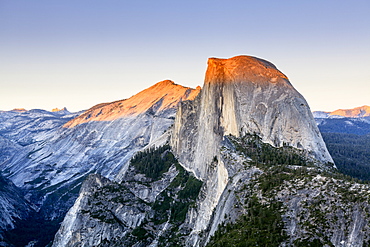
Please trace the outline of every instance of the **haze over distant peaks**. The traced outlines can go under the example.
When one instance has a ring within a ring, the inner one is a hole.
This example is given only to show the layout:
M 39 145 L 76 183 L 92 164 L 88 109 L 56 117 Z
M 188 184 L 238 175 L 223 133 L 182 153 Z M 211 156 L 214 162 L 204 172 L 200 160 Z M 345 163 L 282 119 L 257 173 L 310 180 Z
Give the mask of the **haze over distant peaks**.
M 28 111 L 26 109 L 22 108 L 15 108 L 11 111 L 19 112 L 23 112 Z
M 339 109 L 330 113 L 330 115 L 335 115 L 347 117 L 361 117 L 370 116 L 370 106 L 364 105 L 365 106 L 358 107 L 351 109 Z
M 342 117 L 348 117 L 353 118 L 362 117 L 366 117 L 370 116 L 370 106 L 365 105 L 363 106 L 362 106 L 350 109 L 339 109 L 332 112 L 321 111 L 317 111 L 313 112 L 315 118 L 330 118 L 339 116 Z
M 66 107 L 65 107 L 61 109 L 57 108 L 52 109 L 52 112 L 67 111 L 68 111 Z
M 172 80 L 164 80 L 152 86 L 129 98 L 130 99 L 121 100 L 109 103 L 104 103 L 94 106 L 76 118 L 63 125 L 70 128 L 80 124 L 92 121 L 111 121 L 126 116 L 136 116 L 140 114 L 148 112 L 148 113 L 153 114 L 169 109 L 175 109 L 178 103 L 185 100 L 192 100 L 197 96 L 200 91 L 200 87 L 194 89 L 175 84 Z

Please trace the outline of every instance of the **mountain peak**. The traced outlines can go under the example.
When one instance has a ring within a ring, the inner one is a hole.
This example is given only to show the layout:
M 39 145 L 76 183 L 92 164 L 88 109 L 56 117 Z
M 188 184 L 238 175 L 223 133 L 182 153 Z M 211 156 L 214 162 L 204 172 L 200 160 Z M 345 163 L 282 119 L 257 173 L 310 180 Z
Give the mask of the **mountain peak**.
M 333 161 L 327 150 L 308 105 L 302 95 L 294 88 L 285 75 L 278 70 L 273 64 L 265 60 L 249 56 L 238 56 L 227 59 L 209 58 L 204 85 L 199 97 L 192 103 L 180 104 L 175 123 L 171 144 L 181 163 L 186 165 L 198 176 L 203 179 L 207 176 L 208 168 L 205 164 L 209 164 L 215 156 L 219 156 L 219 146 L 225 136 L 230 134 L 237 137 L 247 134 L 255 133 L 261 137 L 263 142 L 268 143 L 276 147 L 288 145 L 305 151 L 307 155 L 323 163 Z M 198 131 L 189 136 L 189 126 Z
M 191 100 L 195 98 L 200 91 L 200 88 L 194 89 L 175 84 L 172 80 L 165 80 L 160 82 L 159 82 L 152 86 L 127 99 L 108 103 L 104 103 L 94 106 L 76 118 L 63 125 L 70 128 L 80 124 L 92 121 L 110 121 L 127 116 L 135 116 L 149 112 L 152 114 L 156 114 L 162 111 L 176 108 L 178 103 L 185 100 Z
M 228 59 L 214 58 L 208 58 L 208 68 L 206 74 L 205 83 L 230 83 L 245 82 L 247 81 L 255 83 L 265 83 L 267 82 L 276 83 L 283 80 L 285 82 L 289 79 L 281 72 L 272 63 L 262 59 L 250 56 L 240 55 L 242 56 L 236 56 Z
M 15 108 L 11 111 L 20 112 L 26 112 L 27 110 L 23 108 Z
M 52 109 L 52 112 L 57 112 L 64 111 L 68 111 L 66 107 L 65 107 L 61 109 L 57 108 Z
M 332 115 L 347 117 L 363 117 L 370 116 L 370 106 L 364 105 L 365 106 L 358 107 L 351 109 L 339 109 L 334 111 L 329 114 Z
M 161 86 L 176 85 L 178 84 L 176 84 L 171 80 L 164 80 L 162 81 L 161 81 L 155 84 L 156 85 Z
M 369 117 L 370 115 L 370 106 L 366 105 L 362 106 L 350 109 L 338 109 L 334 111 L 330 112 L 326 111 L 314 111 L 313 114 L 315 118 L 356 118 Z

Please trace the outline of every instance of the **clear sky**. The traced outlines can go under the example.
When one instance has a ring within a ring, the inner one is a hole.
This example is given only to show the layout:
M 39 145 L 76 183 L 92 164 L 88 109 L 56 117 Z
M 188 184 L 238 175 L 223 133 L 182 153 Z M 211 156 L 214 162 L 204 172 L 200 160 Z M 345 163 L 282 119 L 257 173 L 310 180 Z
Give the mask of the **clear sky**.
M 310 104 L 312 110 L 334 110 L 340 108 L 350 108 L 370 104 L 370 0 L 301 0 L 222 1 L 212 0 L 165 1 L 85 0 L 0 0 L 0 110 L 10 110 L 14 108 L 47 109 L 67 107 L 71 111 L 86 109 L 96 104 L 127 98 L 163 79 L 170 79 L 181 85 L 195 87 L 203 84 L 208 57 L 228 58 L 237 55 L 251 55 L 265 59 L 273 63 L 288 76 L 291 82 Z

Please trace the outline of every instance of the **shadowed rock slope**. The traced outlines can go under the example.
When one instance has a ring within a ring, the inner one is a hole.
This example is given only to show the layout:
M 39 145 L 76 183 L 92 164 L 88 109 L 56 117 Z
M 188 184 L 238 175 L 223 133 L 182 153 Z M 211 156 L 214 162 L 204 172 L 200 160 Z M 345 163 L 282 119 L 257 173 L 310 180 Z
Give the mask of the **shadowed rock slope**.
M 76 117 L 76 114 L 68 114 L 64 111 L 50 112 L 39 110 L 0 112 L 0 119 L 3 120 L 0 126 L 0 141 L 1 145 L 0 168 L 4 177 L 8 178 L 18 187 L 26 191 L 26 198 L 34 204 L 40 217 L 57 223 L 62 221 L 66 213 L 76 200 L 81 185 L 89 173 L 98 173 L 111 179 L 115 177 L 121 169 L 125 171 L 128 166 L 128 162 L 135 153 L 154 143 L 164 143 L 168 138 L 168 134 L 164 134 L 174 122 L 177 105 L 180 101 L 194 98 L 199 93 L 200 88 L 194 89 L 178 85 L 166 79 L 128 99 L 95 106 Z
M 15 186 L 12 182 L 4 178 L 0 173 L 0 246 L 11 246 L 8 239 L 4 236 L 4 232 L 16 228 L 16 220 L 22 220 L 27 219 L 29 215 L 33 210 L 32 206 L 24 197 L 24 192 Z
M 69 212 L 56 236 L 53 246 L 259 246 L 366 246 L 370 241 L 369 216 L 369 186 L 339 174 L 332 161 L 305 100 L 292 86 L 285 75 L 269 62 L 253 57 L 239 56 L 229 59 L 209 59 L 203 90 L 194 100 L 181 102 L 177 111 L 174 125 L 171 129 L 170 148 L 162 142 L 157 142 L 157 148 L 148 148 L 134 157 L 127 169 L 120 171 L 120 176 L 113 182 L 96 175 L 90 176 L 81 190 L 79 198 Z

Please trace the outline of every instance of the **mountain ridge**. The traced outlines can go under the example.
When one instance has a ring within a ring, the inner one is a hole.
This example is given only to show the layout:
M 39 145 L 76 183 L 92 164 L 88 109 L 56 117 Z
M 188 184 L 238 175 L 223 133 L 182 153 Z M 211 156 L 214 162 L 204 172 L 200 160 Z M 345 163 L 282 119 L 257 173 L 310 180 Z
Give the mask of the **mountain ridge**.
M 200 201 L 196 213 L 193 214 L 189 224 L 193 225 L 193 229 L 188 238 L 189 245 L 196 246 L 202 242 L 201 232 L 206 231 L 210 224 L 217 226 L 223 218 L 213 218 L 212 214 L 219 203 L 222 196 L 231 179 L 227 160 L 223 160 L 221 147 L 227 144 L 226 136 L 242 137 L 249 134 L 254 134 L 262 138 L 262 142 L 267 143 L 277 148 L 287 146 L 301 150 L 305 153 L 307 157 L 315 161 L 320 166 L 331 167 L 325 163 L 334 163 L 326 147 L 307 103 L 301 94 L 295 90 L 284 74 L 279 71 L 271 63 L 248 56 L 239 56 L 227 59 L 209 59 L 203 87 L 198 97 L 193 101 L 188 101 L 179 105 L 174 124 L 171 137 L 171 144 L 172 150 L 180 162 L 186 169 L 191 171 L 204 182 L 206 189 L 205 196 Z
M 369 117 L 370 115 L 370 106 L 366 105 L 362 105 L 364 106 L 361 106 L 349 109 L 339 109 L 329 112 L 331 111 L 314 111 L 313 113 L 315 118 L 332 118 L 339 117 L 356 118 Z
M 57 234 L 53 246 L 90 246 L 94 245 L 111 246 L 206 246 L 208 242 L 218 244 L 226 234 L 230 242 L 240 243 L 246 239 L 230 239 L 229 230 L 235 228 L 232 224 L 240 222 L 249 226 L 244 229 L 236 228 L 237 234 L 243 231 L 250 235 L 250 227 L 259 226 L 243 220 L 261 221 L 259 214 L 274 214 L 274 218 L 265 217 L 269 226 L 277 226 L 278 232 L 266 232 L 267 226 L 257 230 L 259 238 L 250 238 L 254 245 L 265 246 L 265 242 L 308 245 L 308 243 L 356 245 L 369 240 L 370 233 L 366 225 L 369 209 L 367 187 L 337 174 L 306 101 L 294 88 L 285 75 L 268 61 L 250 56 L 238 56 L 230 59 L 209 58 L 203 89 L 192 89 L 178 85 L 168 80 L 160 82 L 128 99 L 96 105 L 70 121 L 63 127 L 69 119 L 39 110 L 18 113 L 22 123 L 4 124 L 0 130 L 4 134 L 3 149 L 10 157 L 23 156 L 17 160 L 0 157 L 7 161 L 0 164 L 6 176 L 16 181 L 18 185 L 36 193 L 26 196 L 36 202 L 46 216 L 52 218 L 63 216 L 74 201 Z M 16 113 L 0 113 L 0 117 L 8 122 Z M 13 145 L 13 141 L 23 139 L 22 145 Z M 33 121 L 40 116 L 43 121 Z M 22 125 L 25 129 L 15 128 Z M 343 228 L 350 229 L 350 234 Z
M 73 204 L 78 195 L 79 188 L 89 173 L 98 173 L 113 180 L 121 169 L 125 169 L 127 163 L 136 152 L 155 142 L 160 143 L 166 142 L 167 137 L 165 133 L 173 123 L 178 103 L 196 95 L 200 88 L 194 89 L 177 85 L 169 81 L 153 85 L 162 89 L 159 93 L 151 95 L 151 101 L 145 103 L 137 114 L 120 115 L 112 120 L 100 121 L 89 121 L 81 122 L 77 114 L 63 115 L 64 111 L 58 112 L 51 112 L 37 109 L 21 112 L 10 111 L 6 112 L 0 112 L 0 119 L 2 123 L 0 127 L 0 138 L 2 155 L 0 159 L 0 167 L 5 177 L 12 180 L 14 184 L 26 192 L 26 197 L 34 203 L 38 211 L 35 220 L 55 223 L 53 227 L 57 226 L 58 222 Z M 94 107 L 100 111 L 99 107 L 108 110 L 115 108 L 116 103 L 104 103 Z M 80 123 L 68 128 L 62 127 L 65 123 L 76 118 Z M 27 227 L 20 221 L 20 227 Z M 132 107 L 132 103 L 126 109 Z
M 163 111 L 174 107 L 181 101 L 194 99 L 200 90 L 200 87 L 194 90 L 188 87 L 184 87 L 174 83 L 173 81 L 168 80 L 164 80 L 150 87 L 127 99 L 115 101 L 110 103 L 102 103 L 94 106 L 87 110 L 76 118 L 66 123 L 63 127 L 67 128 L 71 128 L 83 123 L 86 123 L 92 121 L 112 121 L 122 117 L 133 116 L 133 117 L 146 112 L 150 109 L 153 109 L 153 114 L 158 111 Z M 174 102 L 173 99 L 177 99 Z

